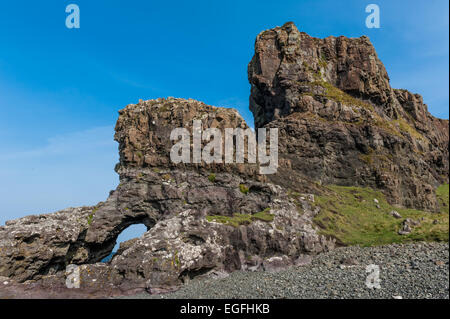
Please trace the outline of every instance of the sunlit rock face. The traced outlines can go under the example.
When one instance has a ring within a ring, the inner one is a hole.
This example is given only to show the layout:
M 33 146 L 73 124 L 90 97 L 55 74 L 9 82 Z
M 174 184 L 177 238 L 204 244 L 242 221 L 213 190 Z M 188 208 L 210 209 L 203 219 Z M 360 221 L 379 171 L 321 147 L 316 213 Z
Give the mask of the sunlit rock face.
M 440 209 L 433 190 L 448 179 L 449 161 L 448 157 L 449 121 L 432 117 L 420 95 L 391 88 L 388 75 L 374 48 L 367 37 L 355 38 L 338 37 L 314 38 L 298 30 L 294 23 L 287 23 L 283 26 L 262 32 L 256 37 L 255 54 L 248 67 L 248 77 L 251 84 L 250 108 L 255 116 L 255 127 L 278 127 L 280 131 L 280 162 L 283 166 L 270 180 L 286 187 L 296 184 L 296 179 L 308 178 L 319 183 L 330 184 L 368 186 L 383 190 L 390 203 L 433 211 Z

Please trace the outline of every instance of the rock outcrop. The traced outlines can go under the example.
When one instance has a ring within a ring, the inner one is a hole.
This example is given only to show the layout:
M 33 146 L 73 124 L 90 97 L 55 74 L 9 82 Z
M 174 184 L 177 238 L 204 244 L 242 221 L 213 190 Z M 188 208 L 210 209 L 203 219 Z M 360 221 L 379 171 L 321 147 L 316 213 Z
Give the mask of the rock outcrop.
M 0 275 L 9 277 L 19 282 L 37 280 L 63 283 L 61 275 L 69 264 L 85 265 L 81 270 L 83 284 L 95 287 L 144 288 L 150 291 L 170 288 L 199 275 L 231 272 L 240 269 L 269 269 L 274 257 L 280 257 L 285 266 L 295 263 L 296 259 L 305 254 L 314 254 L 334 248 L 334 241 L 318 235 L 312 220 L 318 211 L 306 197 L 289 196 L 289 191 L 280 186 L 264 182 L 264 176 L 257 176 L 256 164 L 174 164 L 170 162 L 170 150 L 173 143 L 170 139 L 172 128 L 185 127 L 192 131 L 193 120 L 201 120 L 203 127 L 232 128 L 247 126 L 236 110 L 212 107 L 197 101 L 170 98 L 138 102 L 120 111 L 115 138 L 119 143 L 120 163 L 115 167 L 120 176 L 120 185 L 112 192 L 107 200 L 93 207 L 70 209 L 52 214 L 27 217 L 9 222 L 0 229 Z M 149 229 L 142 237 L 123 244 L 107 265 L 98 262 L 110 254 L 120 233 L 131 224 L 143 224 Z
M 306 177 L 313 181 L 325 184 L 368 186 L 383 190 L 390 202 L 404 206 L 435 211 L 439 209 L 434 192 L 435 188 L 448 180 L 449 158 L 448 148 L 449 138 L 449 122 L 431 116 L 420 95 L 391 88 L 388 75 L 368 38 L 364 36 L 360 38 L 330 37 L 323 39 L 314 38 L 298 30 L 293 23 L 287 23 L 283 26 L 262 32 L 257 36 L 254 56 L 248 67 L 248 75 L 251 86 L 250 107 L 255 117 L 255 127 L 279 127 L 279 150 L 281 167 L 271 180 L 287 187 Z
M 390 87 L 387 73 L 367 38 L 352 39 L 331 37 L 321 40 L 299 32 L 292 23 L 264 32 L 257 36 L 254 56 L 249 65 L 249 78 L 251 85 L 250 107 L 255 116 L 255 127 L 279 128 L 279 166 L 277 174 L 260 176 L 257 163 L 230 164 L 174 163 L 169 159 L 173 143 L 170 137 L 173 128 L 185 128 L 192 133 L 194 120 L 199 120 L 204 128 L 249 128 L 236 110 L 213 107 L 197 101 L 171 98 L 145 101 L 129 105 L 119 112 L 115 138 L 119 144 L 120 162 L 115 166 L 121 182 L 107 199 L 94 207 L 71 208 L 56 213 L 22 218 L 0 227 L 0 275 L 19 286 L 22 282 L 35 288 L 59 291 L 65 287 L 66 267 L 71 264 L 79 265 L 81 287 L 89 293 L 107 290 L 103 295 L 121 294 L 128 290 L 143 289 L 152 292 L 170 289 L 199 275 L 221 276 L 235 270 L 276 270 L 288 265 L 301 264 L 312 255 L 334 248 L 334 240 L 318 234 L 313 218 L 321 208 L 314 206 L 314 193 L 324 192 L 320 184 L 362 185 L 382 189 L 393 203 L 432 210 L 439 208 L 433 189 L 448 179 L 448 121 L 436 119 L 429 114 L 420 96 Z M 111 253 L 119 234 L 131 224 L 144 224 L 148 230 L 143 236 L 124 243 L 108 263 L 99 263 Z

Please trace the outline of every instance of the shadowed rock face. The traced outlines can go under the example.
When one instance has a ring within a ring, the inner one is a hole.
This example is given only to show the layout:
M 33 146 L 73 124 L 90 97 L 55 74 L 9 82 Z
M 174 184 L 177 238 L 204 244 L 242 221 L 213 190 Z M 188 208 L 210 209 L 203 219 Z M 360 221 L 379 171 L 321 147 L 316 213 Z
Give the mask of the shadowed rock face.
M 364 36 L 360 38 L 330 37 L 323 39 L 314 38 L 298 30 L 293 23 L 287 23 L 283 26 L 262 32 L 257 36 L 254 56 L 248 67 L 248 75 L 251 86 L 250 106 L 255 118 L 255 127 L 278 127 L 280 131 L 280 161 L 281 167 L 276 175 L 272 176 L 271 181 L 289 187 L 296 184 L 296 179 L 308 178 L 315 181 L 327 184 L 367 186 L 382 189 L 391 203 L 434 211 L 438 210 L 438 203 L 433 191 L 439 185 L 448 181 L 449 162 L 448 157 L 449 127 L 448 120 L 437 119 L 430 114 L 420 95 L 403 90 L 397 90 L 390 87 L 388 74 L 368 38 Z
M 433 210 L 437 207 L 433 188 L 448 179 L 448 121 L 436 119 L 429 114 L 419 95 L 391 88 L 387 74 L 368 39 L 328 38 L 320 40 L 299 32 L 290 22 L 283 27 L 263 32 L 257 38 L 254 57 L 249 66 L 249 79 L 252 85 L 250 107 L 254 114 L 256 127 L 279 128 L 279 167 L 277 175 L 258 175 L 258 164 L 174 164 L 170 159 L 172 129 L 183 127 L 192 132 L 192 120 L 200 120 L 204 128 L 249 128 L 236 110 L 213 107 L 197 101 L 171 98 L 145 101 L 129 105 L 119 112 L 115 137 L 119 144 L 120 161 L 115 168 L 120 177 L 120 184 L 107 199 L 94 207 L 72 208 L 51 214 L 27 217 L 8 222 L 0 228 L 0 275 L 15 283 L 8 292 L 30 290 L 16 283 L 25 282 L 39 291 L 49 289 L 65 294 L 65 268 L 70 264 L 80 265 L 81 287 L 90 296 L 121 294 L 139 289 L 156 292 L 176 286 L 194 277 L 207 274 L 219 276 L 237 269 L 272 270 L 303 260 L 306 255 L 316 254 L 334 248 L 334 241 L 318 235 L 312 219 L 320 210 L 312 205 L 314 194 L 326 191 L 316 182 L 353 185 L 367 185 L 383 189 L 391 202 Z M 108 264 L 98 262 L 110 254 L 121 231 L 133 224 L 144 224 L 148 230 L 142 237 L 124 243 Z

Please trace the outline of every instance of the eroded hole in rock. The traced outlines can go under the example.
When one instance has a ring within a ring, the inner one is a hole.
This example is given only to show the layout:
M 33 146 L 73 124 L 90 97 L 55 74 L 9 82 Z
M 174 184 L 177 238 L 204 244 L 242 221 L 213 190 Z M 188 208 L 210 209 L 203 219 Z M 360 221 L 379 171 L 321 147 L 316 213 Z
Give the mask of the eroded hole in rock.
M 106 263 L 110 261 L 113 257 L 113 256 L 117 254 L 121 254 L 123 251 L 131 246 L 131 244 L 144 234 L 149 229 L 143 224 L 134 224 L 129 226 L 121 232 L 117 238 L 116 243 L 111 253 L 100 262 Z

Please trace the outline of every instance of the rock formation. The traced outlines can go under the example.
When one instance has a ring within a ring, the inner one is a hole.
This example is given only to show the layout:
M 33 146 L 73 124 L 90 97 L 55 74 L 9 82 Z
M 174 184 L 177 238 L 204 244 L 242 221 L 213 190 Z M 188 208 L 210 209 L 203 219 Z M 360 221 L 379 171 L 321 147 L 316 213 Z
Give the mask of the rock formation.
M 314 206 L 314 193 L 324 192 L 320 184 L 362 185 L 382 189 L 393 203 L 432 210 L 439 208 L 433 189 L 448 179 L 448 121 L 437 119 L 430 115 L 420 96 L 390 87 L 387 73 L 367 38 L 351 39 L 345 37 L 316 39 L 298 31 L 292 23 L 263 32 L 256 39 L 255 55 L 249 65 L 249 79 L 251 86 L 250 108 L 255 116 L 255 127 L 279 128 L 280 166 L 276 175 L 258 175 L 258 164 L 173 164 L 169 156 L 173 143 L 170 139 L 171 129 L 184 127 L 192 131 L 192 120 L 200 120 L 204 128 L 247 128 L 247 124 L 235 110 L 213 107 L 197 101 L 171 98 L 145 101 L 129 105 L 119 112 L 115 138 L 119 142 L 120 162 L 115 166 L 121 182 L 105 201 L 93 207 L 72 208 L 51 214 L 27 217 L 8 222 L 0 228 L 0 275 L 11 281 L 55 289 L 65 285 L 65 269 L 70 264 L 80 265 L 81 284 L 84 289 L 124 290 L 137 288 L 155 292 L 177 286 L 194 277 L 205 274 L 218 276 L 236 270 L 269 270 L 296 263 L 307 255 L 316 254 L 334 248 L 334 240 L 319 235 L 313 219 L 320 209 Z M 149 230 L 139 238 L 123 243 L 109 263 L 99 263 L 110 254 L 120 233 L 131 224 L 144 224 Z
M 330 37 L 323 39 L 314 38 L 298 30 L 293 23 L 287 23 L 283 26 L 262 32 L 257 36 L 254 56 L 248 67 L 248 75 L 251 86 L 250 107 L 255 117 L 255 127 L 279 127 L 279 136 L 280 170 L 270 179 L 274 182 L 289 187 L 306 177 L 312 181 L 329 184 L 367 186 L 382 189 L 392 204 L 435 211 L 439 209 L 434 192 L 435 188 L 448 180 L 449 158 L 448 148 L 449 138 L 449 121 L 434 118 L 428 111 L 420 95 L 391 88 L 388 75 L 368 38 L 364 36 L 360 38 Z

